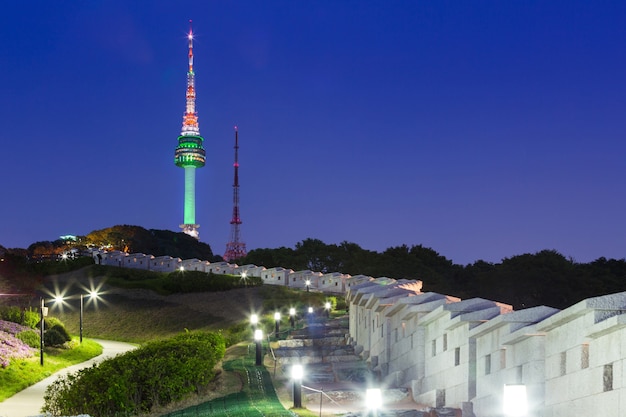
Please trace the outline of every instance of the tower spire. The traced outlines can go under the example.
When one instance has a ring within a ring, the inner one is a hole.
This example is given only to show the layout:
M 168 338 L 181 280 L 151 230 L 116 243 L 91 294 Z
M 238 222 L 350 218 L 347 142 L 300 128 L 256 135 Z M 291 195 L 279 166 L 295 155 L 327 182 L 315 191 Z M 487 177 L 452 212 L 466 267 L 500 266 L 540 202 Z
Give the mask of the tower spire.
M 246 244 L 240 241 L 240 232 L 239 227 L 242 223 L 239 211 L 239 183 L 238 170 L 239 166 L 238 159 L 238 129 L 235 125 L 235 142 L 234 151 L 235 149 L 234 170 L 233 197 L 233 215 L 230 222 L 231 226 L 231 238 L 227 245 L 223 258 L 228 262 L 244 257 L 247 253 L 246 248 Z
M 195 169 L 205 166 L 206 152 L 202 145 L 204 139 L 200 134 L 198 122 L 198 118 L 195 106 L 196 91 L 195 90 L 195 75 L 193 67 L 193 37 L 192 22 L 190 19 L 189 24 L 188 42 L 189 46 L 188 59 L 189 66 L 187 74 L 186 105 L 186 109 L 183 118 L 181 133 L 178 139 L 178 145 L 175 151 L 175 162 L 176 166 L 184 168 L 185 172 L 184 207 L 184 223 L 180 225 L 183 232 L 197 238 L 199 225 L 195 221 Z

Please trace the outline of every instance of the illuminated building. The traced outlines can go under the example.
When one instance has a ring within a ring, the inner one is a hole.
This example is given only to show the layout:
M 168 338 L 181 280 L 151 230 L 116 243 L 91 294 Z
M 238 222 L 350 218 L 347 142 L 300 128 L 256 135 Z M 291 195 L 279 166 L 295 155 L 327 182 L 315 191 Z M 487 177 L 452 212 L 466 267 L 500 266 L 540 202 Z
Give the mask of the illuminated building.
M 184 222 L 180 226 L 183 232 L 196 238 L 199 236 L 198 231 L 199 226 L 195 220 L 195 170 L 204 166 L 206 153 L 203 147 L 203 138 L 200 134 L 197 113 L 195 107 L 195 100 L 196 96 L 195 85 L 195 75 L 193 67 L 193 34 L 190 20 L 190 28 L 188 36 L 189 48 L 188 57 L 189 67 L 187 75 L 186 106 L 186 110 L 183 116 L 183 120 L 181 133 L 178 139 L 178 145 L 175 151 L 175 162 L 176 166 L 183 168 L 185 172 L 184 203 Z

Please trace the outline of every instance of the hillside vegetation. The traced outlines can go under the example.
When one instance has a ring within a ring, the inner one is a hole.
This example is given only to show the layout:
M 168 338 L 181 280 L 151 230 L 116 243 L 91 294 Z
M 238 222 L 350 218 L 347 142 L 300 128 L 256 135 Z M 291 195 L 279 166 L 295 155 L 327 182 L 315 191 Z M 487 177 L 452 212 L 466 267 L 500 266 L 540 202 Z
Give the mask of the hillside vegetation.
M 376 277 L 418 279 L 424 281 L 423 289 L 464 298 L 479 297 L 512 304 L 515 309 L 544 305 L 564 309 L 586 298 L 626 290 L 626 260 L 600 258 L 588 263 L 580 263 L 553 250 L 546 250 L 513 256 L 496 263 L 479 260 L 466 266 L 456 264 L 434 250 L 420 245 L 391 247 L 382 252 L 370 251 L 354 243 L 327 244 L 317 239 L 306 239 L 292 247 L 252 249 L 247 256 L 237 261 L 239 265 L 252 264 L 269 267 L 280 266 L 296 270 L 308 269 L 323 272 L 339 272 L 355 275 L 361 274 Z M 182 233 L 145 229 L 138 226 L 115 226 L 93 232 L 72 242 L 63 241 L 39 242 L 30 246 L 27 252 L 32 256 L 37 253 L 54 253 L 94 245 L 131 252 L 140 252 L 155 255 L 169 255 L 189 259 L 194 258 L 211 261 L 221 259 L 213 254 L 209 246 Z M 28 295 L 38 286 L 44 272 L 20 274 L 20 285 Z M 0 268 L 0 288 L 16 289 L 15 281 L 4 276 Z M 8 250 L 5 259 L 22 252 L 14 250 Z
M 503 259 L 501 263 L 491 263 L 480 260 L 465 266 L 455 264 L 432 249 L 420 245 L 391 247 L 380 253 L 363 249 L 353 243 L 327 244 L 315 239 L 307 239 L 295 245 L 295 249 L 282 247 L 277 249 L 253 249 L 239 262 L 260 265 L 278 265 L 296 270 L 307 269 L 325 272 L 341 272 L 353 275 L 361 274 L 377 277 L 416 279 L 423 281 L 423 291 L 431 291 L 465 298 L 478 297 L 512 304 L 515 309 L 544 305 L 562 309 L 586 298 L 626 290 L 626 260 L 600 258 L 590 263 L 579 263 L 553 250 L 545 250 L 532 254 L 524 254 Z

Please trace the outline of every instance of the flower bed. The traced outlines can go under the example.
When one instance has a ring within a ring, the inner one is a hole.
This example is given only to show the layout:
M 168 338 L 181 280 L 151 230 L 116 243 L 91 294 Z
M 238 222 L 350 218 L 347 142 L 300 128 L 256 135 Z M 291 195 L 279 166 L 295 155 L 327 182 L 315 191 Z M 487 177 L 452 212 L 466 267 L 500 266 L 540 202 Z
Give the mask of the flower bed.
M 35 355 L 36 349 L 31 348 L 19 339 L 16 337 L 19 333 L 33 330 L 27 327 L 11 322 L 0 320 L 0 365 L 3 369 L 10 365 L 11 360 L 18 359 L 23 359 L 31 357 Z

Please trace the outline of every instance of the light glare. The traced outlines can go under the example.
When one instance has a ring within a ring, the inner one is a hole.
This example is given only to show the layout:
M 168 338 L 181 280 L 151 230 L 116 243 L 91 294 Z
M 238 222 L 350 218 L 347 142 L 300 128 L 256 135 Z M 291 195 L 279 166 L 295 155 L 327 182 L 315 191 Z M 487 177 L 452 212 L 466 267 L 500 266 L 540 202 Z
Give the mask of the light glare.
M 381 390 L 377 388 L 370 388 L 366 390 L 366 400 L 365 398 L 366 405 L 367 410 L 379 410 L 382 406 L 382 397 Z
M 526 385 L 504 385 L 503 402 L 503 411 L 505 416 L 514 417 L 521 417 L 526 415 L 528 410 L 527 403 Z
M 301 364 L 295 364 L 292 366 L 291 373 L 292 379 L 297 380 L 302 380 L 304 372 L 303 367 Z

